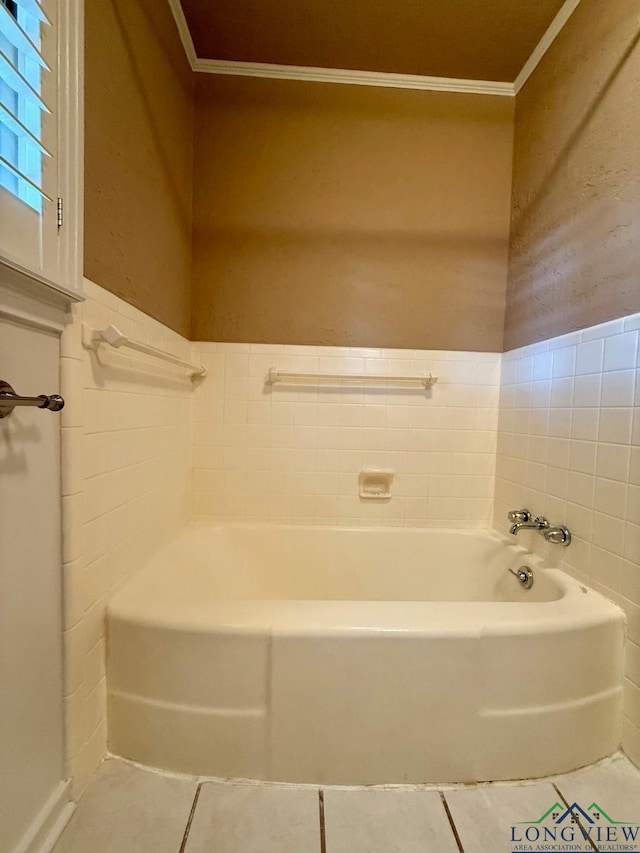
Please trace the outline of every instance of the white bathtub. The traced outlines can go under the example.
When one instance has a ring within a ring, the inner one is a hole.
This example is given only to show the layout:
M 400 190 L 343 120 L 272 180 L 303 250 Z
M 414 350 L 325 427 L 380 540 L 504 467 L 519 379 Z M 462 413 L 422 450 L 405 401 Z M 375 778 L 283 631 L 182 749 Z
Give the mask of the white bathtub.
M 404 529 L 364 530 L 268 526 L 218 527 L 193 526 L 158 554 L 115 598 L 108 611 L 109 740 L 111 752 L 156 767 L 202 775 L 330 784 L 432 783 L 531 778 L 573 770 L 614 752 L 620 744 L 624 618 L 617 606 L 558 570 L 548 569 L 516 542 L 491 532 Z M 529 592 L 507 571 L 526 563 L 534 569 L 535 583 Z

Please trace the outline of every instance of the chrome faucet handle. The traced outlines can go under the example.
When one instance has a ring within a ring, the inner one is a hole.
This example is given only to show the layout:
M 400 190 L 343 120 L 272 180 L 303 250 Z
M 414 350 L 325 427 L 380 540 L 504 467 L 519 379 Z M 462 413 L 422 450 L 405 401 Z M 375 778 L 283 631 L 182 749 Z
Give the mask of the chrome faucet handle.
M 513 510 L 508 513 L 507 518 L 510 522 L 515 523 L 526 523 L 531 522 L 532 516 L 529 510 L 525 509 L 519 510 Z
M 548 531 L 550 526 L 548 521 L 545 517 L 539 516 L 532 520 L 538 531 L 543 532 Z
M 524 589 L 529 589 L 533 586 L 534 580 L 534 576 L 532 570 L 527 566 L 523 566 L 516 570 L 509 568 L 509 572 L 516 577 Z
M 553 527 L 547 527 L 544 532 L 544 536 L 547 541 L 553 544 L 559 544 L 566 547 L 571 543 L 572 535 L 566 526 L 562 525 L 560 525 Z

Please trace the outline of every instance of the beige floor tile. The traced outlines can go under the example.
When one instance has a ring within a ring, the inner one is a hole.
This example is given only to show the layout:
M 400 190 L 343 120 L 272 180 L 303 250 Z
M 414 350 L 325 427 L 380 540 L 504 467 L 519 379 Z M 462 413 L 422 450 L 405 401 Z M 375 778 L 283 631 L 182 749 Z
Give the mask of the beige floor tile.
M 54 849 L 54 853 L 178 853 L 181 844 L 197 787 L 196 781 L 165 777 L 159 774 L 141 770 L 117 759 L 104 762 L 81 800 L 71 821 Z
M 196 781 L 171 778 L 137 768 L 116 759 L 105 762 L 81 801 L 74 816 L 53 853 L 179 853 L 197 787 Z M 201 789 L 184 853 L 321 853 L 319 799 L 316 789 L 204 782 Z M 323 792 L 326 853 L 457 853 L 458 847 L 440 796 L 436 791 L 396 790 L 351 790 L 327 789 Z M 528 785 L 493 785 L 445 790 L 445 795 L 464 853 L 510 853 L 518 847 L 511 828 L 522 834 L 528 825 L 560 801 L 558 809 L 565 808 L 551 782 Z M 640 770 L 621 754 L 608 761 L 553 780 L 569 804 L 576 802 L 591 814 L 595 802 L 602 810 L 601 818 L 594 819 L 595 826 L 611 826 L 606 818 L 640 824 Z M 592 851 L 592 847 L 578 836 L 576 850 Z
M 320 840 L 319 800 L 317 790 L 270 786 L 206 783 L 202 786 L 187 842 L 185 853 L 320 853 Z
M 620 755 L 606 762 L 560 778 L 555 782 L 570 806 L 575 802 L 589 813 L 592 804 L 596 803 L 612 820 L 630 822 L 640 826 L 640 771 L 625 756 Z M 606 823 L 606 818 L 595 818 L 598 823 Z
M 560 799 L 551 784 L 545 782 L 535 785 L 513 786 L 491 785 L 474 788 L 445 791 L 445 796 L 465 853 L 511 853 L 517 846 L 515 839 L 521 835 L 519 822 L 535 821 Z M 515 826 L 516 835 L 512 841 L 512 830 Z
M 384 790 L 356 791 L 324 790 L 324 810 L 327 853 L 458 853 L 458 848 L 440 796 L 437 792 L 425 792 Z

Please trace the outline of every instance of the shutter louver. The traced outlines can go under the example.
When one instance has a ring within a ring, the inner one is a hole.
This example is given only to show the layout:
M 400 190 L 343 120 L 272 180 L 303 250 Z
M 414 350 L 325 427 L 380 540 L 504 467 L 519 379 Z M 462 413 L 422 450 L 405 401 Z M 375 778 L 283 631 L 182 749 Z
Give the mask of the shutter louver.
M 42 115 L 50 112 L 41 95 L 42 75 L 50 71 L 41 53 L 41 29 L 50 24 L 39 0 L 0 0 L 0 186 L 40 213 L 42 198 L 48 199 L 42 188 L 42 156 L 51 156 L 41 141 Z

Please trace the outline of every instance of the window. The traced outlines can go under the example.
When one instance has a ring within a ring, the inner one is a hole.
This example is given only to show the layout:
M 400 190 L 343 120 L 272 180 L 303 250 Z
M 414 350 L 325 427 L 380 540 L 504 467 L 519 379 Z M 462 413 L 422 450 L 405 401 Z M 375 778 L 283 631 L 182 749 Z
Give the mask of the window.
M 43 158 L 52 156 L 44 146 L 42 136 L 42 115 L 50 112 L 42 97 L 43 76 L 52 73 L 42 55 L 42 29 L 51 25 L 39 0 L 0 0 L 0 186 L 40 214 L 45 194 L 43 188 Z
M 0 286 L 33 288 L 44 285 L 78 299 L 82 291 L 82 93 L 83 3 L 78 0 L 0 0 Z

